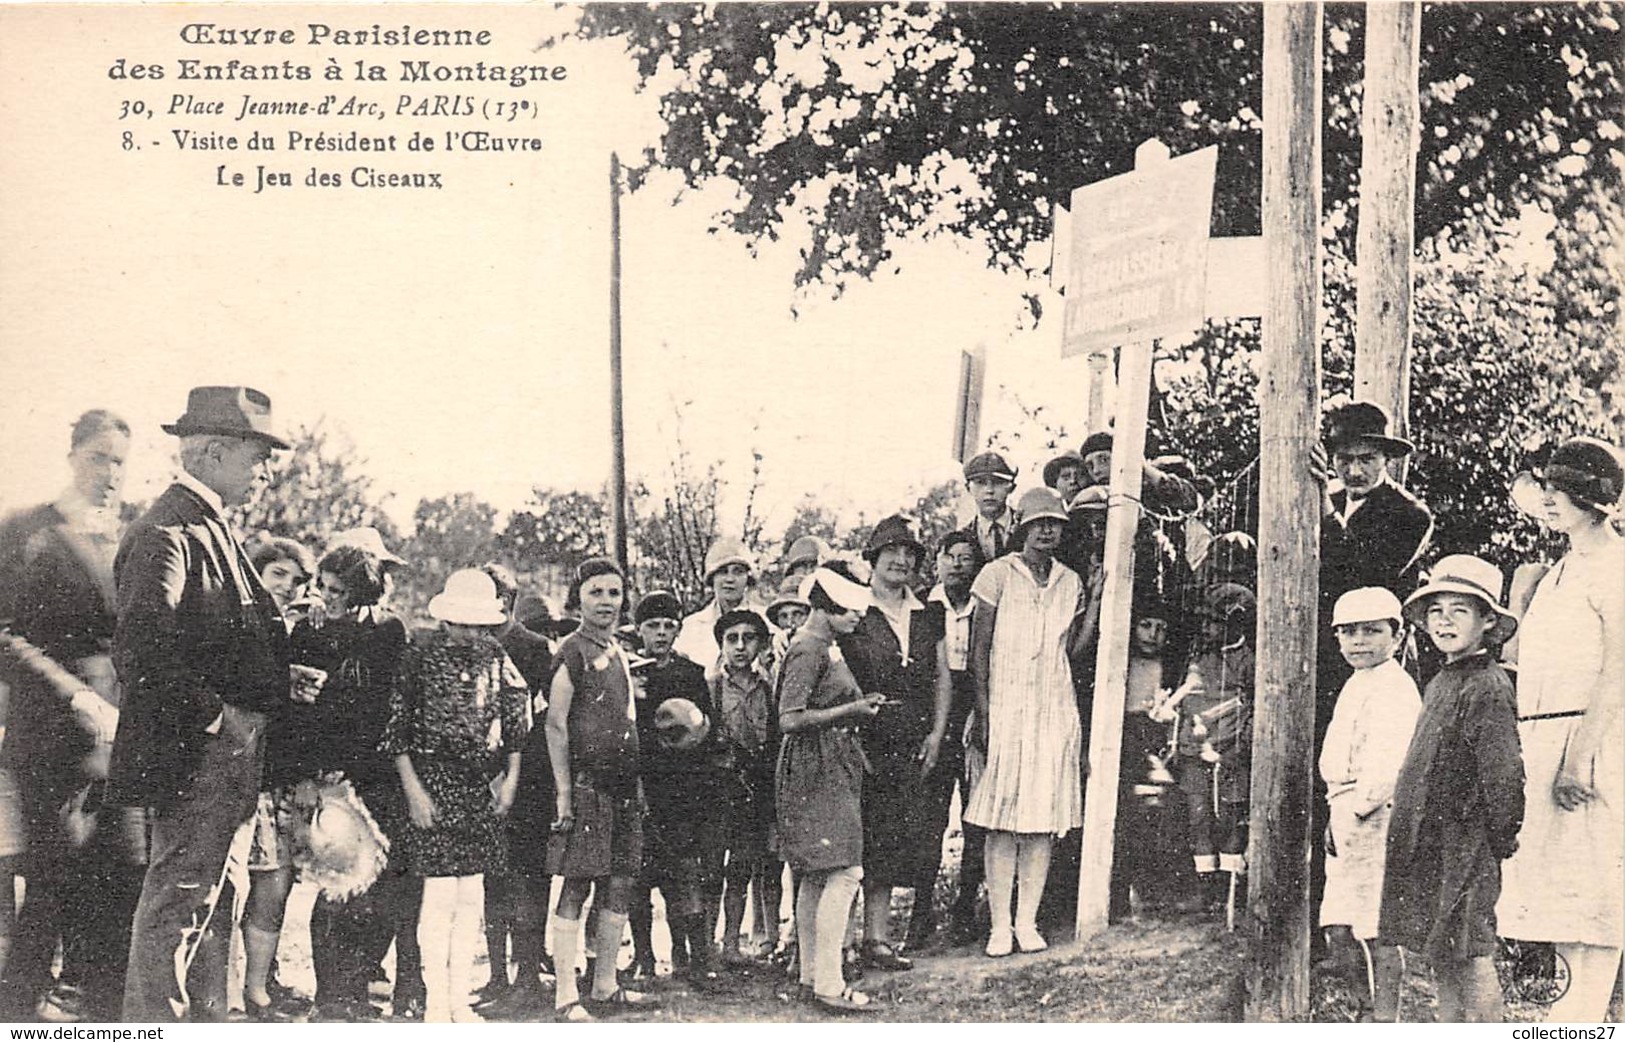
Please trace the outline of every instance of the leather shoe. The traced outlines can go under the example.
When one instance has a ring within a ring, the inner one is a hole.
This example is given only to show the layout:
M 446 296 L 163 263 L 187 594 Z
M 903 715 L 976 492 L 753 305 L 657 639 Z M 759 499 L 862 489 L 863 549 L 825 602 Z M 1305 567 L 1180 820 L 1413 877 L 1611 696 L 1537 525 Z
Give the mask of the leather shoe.
M 898 954 L 890 944 L 884 941 L 866 940 L 861 947 L 864 964 L 875 969 L 885 971 L 907 971 L 913 968 L 913 961 Z

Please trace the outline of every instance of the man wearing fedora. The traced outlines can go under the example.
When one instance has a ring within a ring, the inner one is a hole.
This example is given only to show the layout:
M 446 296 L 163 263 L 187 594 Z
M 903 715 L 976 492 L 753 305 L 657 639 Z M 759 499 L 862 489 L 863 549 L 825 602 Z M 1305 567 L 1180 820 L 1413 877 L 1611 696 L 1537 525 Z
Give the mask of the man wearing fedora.
M 1337 599 L 1356 588 L 1385 587 L 1402 600 L 1416 587 L 1420 561 L 1433 532 L 1432 514 L 1419 499 L 1393 481 L 1388 470 L 1389 462 L 1410 455 L 1413 443 L 1389 433 L 1390 417 L 1380 405 L 1356 401 L 1329 410 L 1323 447 L 1311 455 L 1310 468 L 1322 491 L 1321 551 L 1314 756 L 1318 758 L 1339 692 L 1353 671 L 1342 657 L 1331 625 Z M 1325 830 L 1330 817 L 1323 786 L 1318 783 L 1312 824 L 1311 907 L 1318 907 L 1325 882 Z M 1324 937 L 1317 930 L 1311 937 L 1317 955 L 1323 950 Z M 1329 480 L 1334 474 L 1341 487 L 1333 491 Z
M 1381 406 L 1367 402 L 1352 402 L 1329 411 L 1324 456 L 1317 452 L 1310 468 L 1322 486 L 1321 569 L 1320 581 L 1321 625 L 1318 684 L 1322 695 L 1317 713 L 1317 743 L 1330 719 L 1332 702 L 1350 672 L 1330 634 L 1330 618 L 1337 599 L 1356 588 L 1383 587 L 1403 599 L 1416 584 L 1418 567 L 1433 530 L 1432 514 L 1420 500 L 1392 480 L 1387 465 L 1412 453 L 1413 443 L 1388 433 L 1390 418 Z M 1326 456 L 1342 487 L 1331 491 Z
M 248 387 L 198 387 L 191 390 L 184 416 L 162 429 L 180 439 L 181 474 L 124 536 L 115 559 L 118 617 L 113 650 L 125 701 L 112 752 L 108 798 L 113 803 L 149 808 L 150 856 L 133 925 L 123 1012 L 126 1021 L 160 1022 L 224 1016 L 225 964 L 192 965 L 224 890 L 228 853 L 253 819 L 261 778 L 266 713 L 291 691 L 286 633 L 275 603 L 258 578 L 223 512 L 248 501 L 270 477 L 268 464 L 274 450 L 290 447 L 273 432 L 270 398 Z M 200 997 L 189 995 L 189 974 Z

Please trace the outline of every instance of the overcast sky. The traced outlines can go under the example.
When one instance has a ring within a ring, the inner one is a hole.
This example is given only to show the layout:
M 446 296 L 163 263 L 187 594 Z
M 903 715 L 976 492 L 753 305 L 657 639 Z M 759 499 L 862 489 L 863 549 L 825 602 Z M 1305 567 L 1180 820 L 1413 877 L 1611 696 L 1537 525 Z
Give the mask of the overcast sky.
M 282 424 L 325 422 L 352 441 L 403 521 L 421 497 L 470 490 L 504 510 L 520 507 L 533 485 L 598 488 L 608 476 L 608 155 L 637 155 L 660 131 L 654 97 L 636 95 L 632 64 L 609 44 L 569 45 L 547 59 L 569 66 L 567 82 L 527 88 L 542 115 L 524 131 L 545 141 L 539 157 L 178 153 L 167 131 L 179 126 L 242 132 L 243 124 L 163 116 L 172 92 L 217 95 L 236 107 L 245 89 L 262 98 L 320 97 L 322 88 L 273 84 L 133 85 L 105 79 L 113 57 L 166 62 L 199 53 L 178 44 L 177 31 L 200 8 L 10 9 L 4 17 L 0 126 L 8 145 L 0 156 L 0 344 L 8 383 L 0 424 L 9 458 L 0 478 L 0 503 L 10 508 L 50 496 L 64 484 L 68 424 L 85 407 L 115 408 L 137 427 L 129 496 L 144 499 L 163 485 L 172 446 L 157 427 L 176 418 L 193 383 L 248 383 L 270 393 Z M 676 180 L 666 174 L 624 202 L 624 330 L 629 472 L 661 483 L 679 430 L 696 462 L 718 461 L 738 496 L 747 482 L 751 449 L 760 450 L 770 525 L 782 524 L 805 492 L 844 511 L 888 512 L 957 470 L 949 452 L 960 351 L 985 342 L 991 352 L 984 434 L 1018 420 L 1017 400 L 1081 418 L 1085 381 L 1082 359 L 1059 359 L 1059 297 L 1038 328 L 1018 329 L 1026 282 L 988 269 L 975 249 L 948 239 L 900 248 L 894 273 L 832 299 L 826 290 L 793 293 L 797 234 L 753 257 L 740 237 L 707 232 L 724 188 L 672 201 Z M 273 189 L 259 195 L 215 185 L 218 161 L 249 172 L 260 161 L 303 177 L 313 163 L 346 172 L 358 162 L 445 171 L 445 191 Z M 554 15 L 533 8 L 462 15 L 494 30 L 488 61 L 524 61 Z M 145 125 L 162 144 L 134 153 L 119 150 L 119 101 L 144 96 L 161 114 Z M 444 121 L 390 121 L 372 132 L 444 131 Z M 273 7 L 277 24 L 301 25 L 317 11 Z M 389 101 L 405 87 L 361 88 Z M 1034 479 L 1042 459 L 1017 460 Z M 418 20 L 445 22 L 445 8 Z

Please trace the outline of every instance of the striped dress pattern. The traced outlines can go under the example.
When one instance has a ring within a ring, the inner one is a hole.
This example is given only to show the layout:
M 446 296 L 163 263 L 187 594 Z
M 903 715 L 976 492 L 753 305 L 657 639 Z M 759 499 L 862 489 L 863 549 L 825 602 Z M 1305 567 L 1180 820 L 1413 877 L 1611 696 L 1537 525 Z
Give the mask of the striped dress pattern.
M 1082 825 L 1081 758 L 1082 732 L 1066 649 L 1068 631 L 1083 602 L 1084 588 L 1076 572 L 1054 561 L 1047 583 L 1039 584 L 1020 555 L 1009 555 L 989 563 L 977 577 L 972 595 L 997 610 L 990 661 L 988 748 L 987 764 L 972 789 L 963 820 L 987 829 L 1017 833 L 1062 835 Z

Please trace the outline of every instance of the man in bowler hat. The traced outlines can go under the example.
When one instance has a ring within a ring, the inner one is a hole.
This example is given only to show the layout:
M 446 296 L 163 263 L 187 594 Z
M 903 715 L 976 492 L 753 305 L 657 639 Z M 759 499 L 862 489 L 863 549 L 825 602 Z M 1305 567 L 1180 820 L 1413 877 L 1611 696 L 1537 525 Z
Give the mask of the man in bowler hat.
M 275 603 L 260 581 L 223 512 L 248 501 L 271 477 L 268 464 L 274 450 L 290 447 L 273 432 L 270 399 L 247 387 L 200 387 L 192 389 L 184 415 L 163 430 L 179 438 L 182 472 L 146 513 L 127 530 L 115 559 L 118 616 L 113 653 L 124 699 L 110 767 L 109 801 L 149 809 L 150 858 L 134 920 L 123 1012 L 126 1021 L 161 1022 L 223 1015 L 224 1009 L 205 1010 L 188 991 L 189 972 L 200 995 L 225 995 L 225 962 L 191 968 L 223 892 L 228 855 L 237 836 L 246 839 L 260 787 L 266 714 L 291 691 L 285 630 Z

